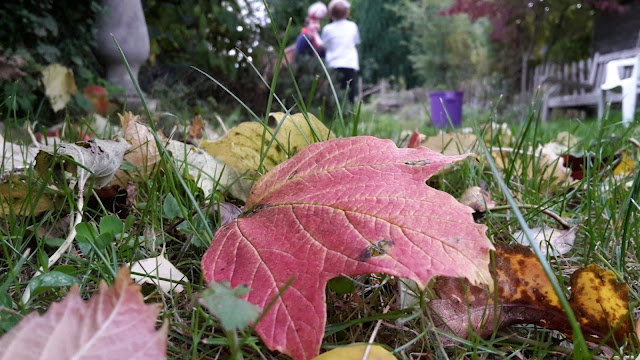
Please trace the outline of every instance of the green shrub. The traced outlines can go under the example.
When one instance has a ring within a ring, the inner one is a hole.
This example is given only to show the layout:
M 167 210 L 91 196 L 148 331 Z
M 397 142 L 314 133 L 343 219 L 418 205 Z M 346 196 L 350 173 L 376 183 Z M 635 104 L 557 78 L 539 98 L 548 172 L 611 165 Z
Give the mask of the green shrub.
M 23 75 L 17 79 L 13 77 L 9 79 L 0 78 L 0 90 L 4 100 L 13 94 L 19 94 L 14 100 L 7 103 L 11 111 L 16 111 L 20 118 L 29 114 L 49 118 L 52 112 L 44 96 L 39 79 L 42 67 L 49 64 L 59 63 L 72 69 L 80 89 L 101 74 L 101 67 L 92 51 L 95 44 L 96 19 L 101 10 L 98 0 L 85 1 L 63 0 L 21 0 L 0 2 L 0 57 L 7 59 L 21 59 L 24 64 L 20 68 Z

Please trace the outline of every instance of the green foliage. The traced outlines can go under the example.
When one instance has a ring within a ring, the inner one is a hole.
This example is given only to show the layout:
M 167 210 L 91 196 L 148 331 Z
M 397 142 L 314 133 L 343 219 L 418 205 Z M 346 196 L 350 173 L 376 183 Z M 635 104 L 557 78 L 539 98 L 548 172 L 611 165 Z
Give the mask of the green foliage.
M 291 19 L 291 26 L 288 34 L 298 34 L 303 26 L 304 26 L 305 20 L 309 6 L 317 0 L 305 0 L 301 1 L 291 0 L 273 0 L 268 2 L 270 12 L 273 18 L 273 24 L 277 30 L 282 32 L 286 29 L 290 19 Z M 295 41 L 295 37 L 290 36 L 291 40 Z
M 260 310 L 257 306 L 239 298 L 248 293 L 250 289 L 245 286 L 239 286 L 232 289 L 228 282 L 216 283 L 210 283 L 210 288 L 202 292 L 201 303 L 220 319 L 221 324 L 225 330 L 238 330 L 246 328 L 249 324 L 257 319 Z
M 448 7 L 452 1 L 428 0 L 413 1 L 402 0 L 391 8 L 402 18 L 400 25 L 402 30 L 410 34 L 407 40 L 409 47 L 409 58 L 416 74 L 426 85 L 431 87 L 452 89 L 459 88 L 461 82 L 480 77 L 487 73 L 488 48 L 487 39 L 487 27 L 485 23 L 479 22 L 473 24 L 464 16 L 443 17 L 438 12 Z
M 355 20 L 359 27 L 361 40 L 360 51 L 361 74 L 366 83 L 376 83 L 382 79 L 392 77 L 403 80 L 409 88 L 417 85 L 418 79 L 413 76 L 412 64 L 407 56 L 409 52 L 408 42 L 412 33 L 397 26 L 404 16 L 392 10 L 392 6 L 397 6 L 402 0 L 369 0 L 357 2 L 357 16 Z
M 143 1 L 145 16 L 149 30 L 151 51 L 150 63 L 177 64 L 186 64 L 195 66 L 213 74 L 225 74 L 231 79 L 237 79 L 241 72 L 237 62 L 245 57 L 236 50 L 237 48 L 252 57 L 262 50 L 259 44 L 263 30 L 251 7 L 241 6 L 239 1 L 205 0 L 147 0 Z M 242 68 L 247 68 L 246 64 L 242 64 Z
M 92 51 L 95 44 L 95 23 L 97 15 L 102 11 L 98 0 L 83 1 L 61 0 L 21 0 L 0 2 L 0 57 L 8 58 L 18 56 L 26 63 L 21 69 L 26 74 L 14 83 L 0 80 L 0 91 L 2 92 L 3 100 L 15 93 L 19 95 L 15 100 L 8 103 L 9 109 L 18 111 L 21 116 L 32 112 L 43 105 L 44 97 L 39 81 L 41 67 L 53 63 L 59 63 L 73 69 L 77 81 L 86 85 L 88 79 L 100 73 L 101 68 Z

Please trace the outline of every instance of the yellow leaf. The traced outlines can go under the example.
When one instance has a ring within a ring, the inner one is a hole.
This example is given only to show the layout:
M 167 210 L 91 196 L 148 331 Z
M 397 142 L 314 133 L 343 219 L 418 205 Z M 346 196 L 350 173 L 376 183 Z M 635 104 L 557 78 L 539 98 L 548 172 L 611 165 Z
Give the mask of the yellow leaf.
M 477 145 L 477 138 L 475 134 L 452 133 L 443 133 L 438 135 L 429 137 L 424 141 L 420 145 L 448 156 L 460 155 L 474 151 Z
M 362 360 L 368 344 L 364 343 L 356 343 L 328 351 L 314 358 L 313 360 Z M 371 345 L 367 360 L 395 360 L 396 357 L 380 345 Z
M 579 269 L 572 274 L 571 281 L 572 295 L 570 301 L 571 307 L 583 328 L 593 329 L 600 333 L 607 334 L 615 329 L 614 336 L 616 340 L 621 341 L 632 332 L 632 324 L 629 312 L 630 295 L 626 284 L 618 282 L 614 273 L 594 264 L 592 264 L 584 268 Z
M 521 303 L 548 308 L 554 308 L 562 311 L 559 299 L 554 290 L 552 285 L 538 259 L 527 247 L 521 246 L 517 246 L 510 247 L 500 244 L 496 249 L 495 259 L 498 283 L 497 292 L 500 299 L 506 303 Z
M 252 173 L 258 170 L 261 151 L 266 151 L 266 146 L 272 138 L 271 134 L 275 132 L 276 127 L 284 117 L 285 113 L 272 113 L 271 117 L 275 120 L 273 126 L 269 126 L 268 131 L 264 131 L 264 126 L 256 122 L 245 122 L 231 129 L 227 136 L 217 141 L 203 141 L 200 146 L 213 156 L 221 160 L 241 173 L 248 171 Z M 289 115 L 276 134 L 276 138 L 264 159 L 263 164 L 267 171 L 289 158 L 287 154 L 293 155 L 311 143 L 336 137 L 314 116 L 310 113 L 308 122 L 302 114 Z M 313 138 L 312 126 L 319 138 Z
M 622 153 L 622 157 L 620 161 L 613 171 L 613 175 L 629 175 L 633 173 L 634 169 L 634 162 L 632 154 L 627 150 Z
M 33 179 L 27 183 L 14 176 L 9 176 L 0 183 L 0 215 L 4 216 L 10 214 L 13 210 L 16 214 L 23 215 L 29 215 L 33 210 L 33 215 L 37 215 L 54 208 L 53 198 L 46 192 L 38 195 L 38 191 L 33 189 Z
M 74 78 L 72 70 L 59 64 L 53 64 L 46 67 L 42 70 L 43 79 L 42 79 L 45 89 L 45 93 L 49 99 L 52 107 L 55 112 L 65 108 L 66 104 L 71 100 L 71 96 L 77 92 L 77 87 Z

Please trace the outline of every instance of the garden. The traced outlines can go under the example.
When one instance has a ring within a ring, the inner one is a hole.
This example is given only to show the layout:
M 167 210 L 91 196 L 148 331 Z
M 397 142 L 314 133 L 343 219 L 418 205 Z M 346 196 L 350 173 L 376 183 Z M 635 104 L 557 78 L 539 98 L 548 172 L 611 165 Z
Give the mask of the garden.
M 632 21 L 640 1 L 392 0 L 352 0 L 349 18 L 358 25 L 360 69 L 354 82 L 355 102 L 340 85 L 341 74 L 317 56 L 287 55 L 301 33 L 312 1 L 200 0 L 83 1 L 24 0 L 0 3 L 0 126 L 3 148 L 0 183 L 0 359 L 424 359 L 628 359 L 640 356 L 640 207 L 639 136 L 635 104 L 630 118 L 623 98 L 611 93 L 600 104 L 588 96 L 601 88 L 608 62 L 635 59 L 620 74 L 640 68 L 640 39 L 612 38 L 611 24 Z

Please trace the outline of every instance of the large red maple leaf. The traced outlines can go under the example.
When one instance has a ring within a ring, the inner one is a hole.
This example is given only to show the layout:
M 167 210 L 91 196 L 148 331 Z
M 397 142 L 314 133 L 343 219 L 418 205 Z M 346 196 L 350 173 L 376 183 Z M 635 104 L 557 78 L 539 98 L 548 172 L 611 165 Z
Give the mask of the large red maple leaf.
M 234 286 L 245 284 L 253 289 L 244 297 L 250 302 L 264 309 L 288 280 L 295 277 L 291 286 L 285 290 L 255 329 L 269 347 L 290 355 L 295 359 L 308 359 L 318 354 L 324 332 L 326 317 L 325 288 L 327 281 L 342 274 L 351 276 L 379 272 L 412 279 L 422 287 L 435 275 L 466 277 L 474 283 L 487 282 L 490 277 L 488 270 L 489 252 L 493 247 L 485 234 L 486 226 L 473 223 L 472 209 L 461 204 L 448 194 L 429 187 L 424 182 L 445 166 L 466 156 L 448 157 L 424 148 L 397 148 L 393 142 L 372 137 L 356 137 L 331 140 L 311 145 L 297 155 L 273 169 L 259 180 L 253 188 L 243 213 L 240 217 L 217 232 L 201 263 L 206 281 L 229 281 Z

